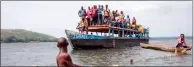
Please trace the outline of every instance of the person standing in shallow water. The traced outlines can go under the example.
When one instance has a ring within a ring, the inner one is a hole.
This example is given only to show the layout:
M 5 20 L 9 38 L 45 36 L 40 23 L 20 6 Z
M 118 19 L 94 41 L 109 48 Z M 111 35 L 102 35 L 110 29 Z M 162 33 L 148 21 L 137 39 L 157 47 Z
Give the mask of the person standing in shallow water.
M 180 38 L 177 40 L 176 51 L 175 49 L 175 54 L 177 54 L 177 50 L 181 48 L 188 48 L 188 47 L 185 40 L 184 35 L 185 34 L 180 34 Z M 183 52 L 187 51 L 185 50 L 181 51 Z
M 73 64 L 73 63 L 70 56 L 67 52 L 68 52 L 67 49 L 68 43 L 66 38 L 60 37 L 62 38 L 59 38 L 57 42 L 57 46 L 59 49 L 59 53 L 56 58 L 57 66 L 60 67 L 80 67 L 77 65 Z

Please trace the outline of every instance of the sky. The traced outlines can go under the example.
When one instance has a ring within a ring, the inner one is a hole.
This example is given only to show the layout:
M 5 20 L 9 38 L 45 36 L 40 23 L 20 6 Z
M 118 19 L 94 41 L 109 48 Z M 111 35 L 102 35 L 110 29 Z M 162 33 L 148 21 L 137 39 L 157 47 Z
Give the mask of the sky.
M 4 29 L 24 29 L 32 31 L 46 34 L 54 36 L 59 38 L 60 37 L 66 37 L 65 33 L 65 29 L 76 31 L 77 31 L 76 27 L 80 19 L 78 16 L 78 12 L 82 5 L 86 10 L 88 6 L 97 5 L 104 5 L 108 4 L 111 11 L 112 10 L 123 10 L 125 15 L 129 15 L 132 19 L 132 17 L 136 17 L 137 23 L 142 25 L 145 27 L 149 27 L 150 31 L 150 37 L 171 37 L 178 36 L 182 33 L 184 33 L 186 37 L 187 36 L 192 36 L 192 1 L 1 1 L 1 28 Z

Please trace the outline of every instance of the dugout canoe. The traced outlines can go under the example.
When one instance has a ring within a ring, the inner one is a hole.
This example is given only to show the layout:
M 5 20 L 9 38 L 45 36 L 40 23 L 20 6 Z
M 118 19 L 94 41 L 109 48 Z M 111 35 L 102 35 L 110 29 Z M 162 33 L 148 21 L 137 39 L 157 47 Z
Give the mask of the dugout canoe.
M 171 46 L 164 44 L 150 44 L 140 43 L 140 45 L 142 48 L 151 49 L 164 51 L 171 52 L 175 52 L 176 47 L 175 46 Z M 183 51 L 181 50 L 186 49 L 186 51 L 187 51 L 192 49 L 192 45 L 188 45 L 188 48 L 186 48 L 178 49 L 178 52 Z

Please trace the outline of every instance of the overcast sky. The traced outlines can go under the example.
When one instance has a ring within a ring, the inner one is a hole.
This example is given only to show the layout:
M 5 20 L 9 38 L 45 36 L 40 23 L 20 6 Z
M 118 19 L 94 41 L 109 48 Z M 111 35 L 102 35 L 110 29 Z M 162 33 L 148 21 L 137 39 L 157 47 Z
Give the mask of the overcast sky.
M 108 4 L 110 9 L 113 10 L 123 10 L 126 15 L 130 15 L 130 17 L 136 17 L 137 23 L 150 28 L 150 36 L 153 37 L 164 37 L 179 36 L 181 32 L 182 33 L 183 33 L 187 36 L 192 36 L 192 1 L 2 1 L 1 4 L 1 28 L 4 29 L 24 29 L 28 30 L 42 33 L 51 35 L 57 37 L 66 37 L 64 29 L 74 30 L 72 31 L 77 31 L 76 29 L 77 23 L 78 25 L 79 18 L 77 13 L 81 6 L 83 6 L 86 8 L 89 6 L 101 4 L 103 5 Z

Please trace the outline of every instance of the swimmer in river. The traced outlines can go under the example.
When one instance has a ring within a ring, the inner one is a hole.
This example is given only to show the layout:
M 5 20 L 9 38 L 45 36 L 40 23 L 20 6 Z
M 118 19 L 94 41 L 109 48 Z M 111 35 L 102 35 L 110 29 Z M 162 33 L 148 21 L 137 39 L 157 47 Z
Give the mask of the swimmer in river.
M 77 65 L 73 64 L 72 60 L 70 56 L 67 52 L 68 52 L 67 49 L 68 44 L 67 39 L 62 37 L 63 38 L 59 38 L 57 42 L 57 46 L 59 49 L 59 53 L 56 58 L 57 66 L 60 67 L 78 67 L 76 66 L 80 67 Z

